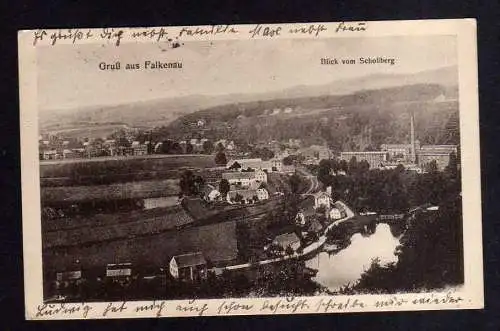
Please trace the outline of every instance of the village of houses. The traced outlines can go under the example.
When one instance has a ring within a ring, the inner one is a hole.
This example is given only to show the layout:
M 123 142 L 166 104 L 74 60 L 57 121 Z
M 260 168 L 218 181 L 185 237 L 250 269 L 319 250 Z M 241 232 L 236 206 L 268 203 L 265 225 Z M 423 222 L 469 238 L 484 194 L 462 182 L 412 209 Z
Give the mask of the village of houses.
M 205 139 L 192 139 L 172 143 L 175 152 L 180 154 L 213 153 L 224 151 L 228 157 L 225 164 L 218 164 L 218 177 L 205 181 L 200 194 L 206 206 L 226 204 L 230 208 L 259 208 L 270 211 L 283 201 L 284 187 L 291 176 L 299 176 L 306 185 L 301 192 L 294 221 L 294 230 L 277 233 L 260 248 L 260 253 L 250 261 L 236 260 L 236 253 L 206 252 L 206 242 L 198 240 L 199 248 L 194 244 L 178 253 L 162 252 L 171 256 L 168 263 L 168 277 L 190 283 L 203 281 L 209 274 L 220 275 L 224 272 L 249 269 L 259 265 L 267 265 L 293 259 L 307 258 L 324 248 L 327 241 L 327 234 L 334 226 L 357 216 L 345 202 L 332 200 L 331 187 L 321 188 L 315 176 L 308 172 L 307 165 L 318 165 L 321 160 L 337 157 L 325 146 L 317 145 L 302 147 L 300 139 L 291 139 L 285 142 L 273 142 L 260 144 L 273 152 L 274 156 L 268 159 L 248 157 L 247 153 L 238 153 L 238 146 L 232 141 L 220 140 L 212 143 Z M 366 161 L 371 168 L 392 169 L 397 164 L 403 164 L 407 169 L 422 173 L 425 166 L 417 161 L 434 161 L 440 171 L 448 164 L 451 153 L 456 153 L 458 147 L 450 145 L 420 146 L 412 131 L 412 141 L 408 144 L 382 145 L 380 151 L 360 152 L 341 152 L 338 158 L 345 161 L 355 158 L 359 161 Z M 117 141 L 112 139 L 88 140 L 71 149 L 71 142 L 59 139 L 40 139 L 40 159 L 47 161 L 61 161 L 79 159 L 95 159 L 110 157 L 146 157 L 161 153 L 162 143 L 141 142 L 130 139 L 128 146 L 118 146 Z M 107 261 L 105 277 L 122 283 L 130 280 L 136 272 L 133 261 Z M 61 266 L 56 272 L 57 288 L 64 288 L 80 282 L 85 278 L 82 268 L 72 262 L 71 266 Z M 173 227 L 165 226 L 168 231 L 196 223 L 187 210 L 182 210 L 180 198 L 174 214 Z M 216 234 L 217 230 L 211 230 L 218 241 L 226 241 L 236 249 L 237 243 L 231 238 L 224 238 L 225 233 Z M 290 155 L 300 155 L 300 162 L 283 162 Z M 183 230 L 179 230 L 177 240 L 184 240 Z M 346 172 L 340 170 L 332 175 L 346 176 Z M 257 218 L 253 209 L 246 217 Z M 269 176 L 280 179 L 270 184 Z M 205 150 L 209 145 L 211 151 Z
M 282 202 L 283 192 L 289 177 L 297 173 L 296 167 L 303 167 L 299 164 L 284 164 L 283 159 L 294 153 L 300 153 L 303 164 L 318 164 L 321 159 L 331 158 L 331 152 L 324 146 L 315 145 L 300 149 L 300 140 L 292 139 L 286 143 L 289 148 L 280 148 L 276 145 L 274 157 L 268 160 L 260 158 L 233 158 L 228 160 L 226 164 L 217 168 L 218 177 L 207 179 L 200 194 L 206 206 L 226 204 L 230 208 L 250 208 L 254 206 L 268 212 Z M 296 228 L 301 231 L 288 231 L 276 234 L 268 243 L 261 248 L 260 259 L 262 264 L 274 263 L 288 259 L 309 256 L 322 247 L 326 240 L 325 233 L 329 225 L 354 215 L 344 203 L 331 201 L 331 188 L 320 190 L 316 181 L 311 176 L 302 178 L 304 183 L 303 198 L 300 203 L 300 211 L 295 217 Z M 198 250 L 197 249 L 172 256 L 169 263 L 169 276 L 182 281 L 195 282 L 206 278 L 209 270 L 219 275 L 224 271 L 239 270 L 251 267 L 248 261 L 237 261 L 233 257 L 220 259 L 214 258 L 214 254 L 207 254 L 203 251 L 206 245 L 202 243 Z M 106 263 L 106 278 L 121 280 L 132 277 L 135 272 L 134 263 L 123 261 Z M 71 284 L 81 281 L 84 277 L 82 270 L 75 270 L 74 263 L 70 264 L 74 267 L 61 266 L 56 273 L 57 283 L 64 288 Z M 234 142 L 217 141 L 228 155 L 238 156 L 232 152 L 235 148 Z M 178 219 L 173 222 L 179 224 L 183 222 L 192 223 L 193 219 L 183 210 L 178 211 Z M 323 208 L 325 214 L 331 222 L 327 224 L 321 223 L 315 218 L 317 208 Z M 132 141 L 130 145 L 132 149 L 146 145 Z M 143 151 L 136 150 L 132 155 L 139 156 L 147 152 L 147 148 Z M 204 142 L 192 140 L 188 143 L 194 143 L 201 149 Z M 276 182 L 270 183 L 269 176 L 280 179 Z M 91 158 L 98 159 L 97 154 L 93 152 Z M 174 208 L 180 208 L 182 198 Z M 230 238 L 219 238 L 231 242 L 235 242 Z M 178 231 L 181 239 L 183 230 Z M 101 147 L 106 148 L 106 140 Z M 60 158 L 70 158 L 63 154 Z M 266 144 L 271 149 L 273 144 Z M 48 160 L 58 160 L 53 159 L 50 155 Z M 225 191 L 220 189 L 226 185 Z M 47 158 L 41 154 L 42 159 Z M 179 145 L 185 145 L 182 141 Z
M 295 220 L 298 231 L 285 232 L 275 236 L 269 243 L 262 248 L 262 260 L 211 268 L 214 273 L 219 274 L 224 271 L 231 271 L 244 269 L 262 265 L 285 261 L 289 259 L 309 256 L 323 247 L 326 241 L 325 232 L 335 224 L 355 216 L 346 204 L 340 201 L 333 202 L 331 188 L 327 186 L 326 190 L 309 194 L 301 202 Z M 270 199 L 270 194 L 266 188 L 268 183 L 268 174 L 275 173 L 290 175 L 295 174 L 295 167 L 283 165 L 281 160 L 275 159 L 267 161 L 260 159 L 234 159 L 227 162 L 226 171 L 222 173 L 221 181 L 227 181 L 230 186 L 225 198 L 215 185 L 207 184 L 203 195 L 208 204 L 223 200 L 230 204 L 252 205 Z M 207 263 L 201 251 L 174 256 L 171 260 L 169 266 L 170 274 L 176 278 L 191 281 L 199 280 L 205 277 L 208 271 Z M 316 216 L 320 208 L 327 217 L 328 224 L 320 223 Z M 284 193 L 275 192 L 278 197 Z

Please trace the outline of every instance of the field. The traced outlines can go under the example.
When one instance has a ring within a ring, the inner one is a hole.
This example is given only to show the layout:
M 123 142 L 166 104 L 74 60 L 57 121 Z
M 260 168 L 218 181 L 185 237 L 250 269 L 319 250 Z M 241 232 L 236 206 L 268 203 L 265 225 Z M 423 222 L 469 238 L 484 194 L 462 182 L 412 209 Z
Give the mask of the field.
M 109 263 L 130 262 L 134 264 L 147 264 L 151 266 L 163 267 L 167 265 L 172 256 L 178 254 L 201 251 L 209 259 L 215 263 L 224 263 L 235 259 L 237 255 L 236 226 L 235 222 L 225 222 L 196 227 L 191 227 L 177 231 L 169 231 L 133 238 L 128 238 L 111 241 L 106 241 L 75 246 L 45 248 L 43 254 L 44 268 L 46 272 L 50 273 L 68 268 L 73 265 L 78 259 L 82 268 L 103 268 Z
M 236 229 L 236 222 L 244 218 L 259 216 L 278 206 L 281 200 L 274 197 L 268 201 L 259 203 L 253 206 L 206 205 L 199 199 L 186 199 L 185 205 L 147 210 L 118 211 L 103 213 L 93 208 L 91 213 L 44 220 L 42 225 L 43 235 L 43 254 L 44 272 L 49 273 L 70 268 L 78 259 L 82 268 L 92 269 L 103 268 L 109 263 L 125 262 L 156 267 L 165 267 L 173 255 L 201 251 L 211 261 L 217 264 L 236 260 L 238 252 Z M 156 155 L 149 157 L 111 158 L 61 162 L 40 162 L 41 184 L 41 198 L 43 206 L 53 206 L 89 203 L 93 206 L 100 201 L 113 205 L 113 201 L 177 196 L 179 191 L 179 178 L 183 171 L 189 169 L 203 177 L 208 182 L 216 182 L 225 168 L 216 167 L 213 155 Z
M 77 186 L 42 187 L 41 192 L 41 201 L 48 204 L 56 202 L 74 202 L 104 200 L 118 200 L 131 199 L 152 198 L 177 195 L 179 191 L 178 180 L 174 179 L 141 181 L 122 183 L 117 183 L 109 185 Z
M 79 245 L 98 242 L 105 242 L 119 239 L 144 236 L 149 236 L 153 234 L 172 230 L 192 224 L 194 220 L 180 207 L 171 208 L 156 210 L 153 212 L 137 212 L 109 215 L 96 215 L 87 220 L 83 220 L 82 224 L 74 222 L 79 220 L 72 219 L 73 223 L 67 221 L 57 220 L 51 222 L 60 224 L 47 224 L 44 228 L 44 247 L 47 248 L 61 246 L 68 246 Z
M 40 161 L 40 178 L 57 178 L 66 177 L 73 178 L 79 176 L 93 176 L 119 174 L 133 174 L 137 172 L 160 171 L 175 170 L 181 168 L 211 168 L 216 167 L 213 155 L 195 155 L 158 155 L 119 157 L 110 157 L 53 161 Z

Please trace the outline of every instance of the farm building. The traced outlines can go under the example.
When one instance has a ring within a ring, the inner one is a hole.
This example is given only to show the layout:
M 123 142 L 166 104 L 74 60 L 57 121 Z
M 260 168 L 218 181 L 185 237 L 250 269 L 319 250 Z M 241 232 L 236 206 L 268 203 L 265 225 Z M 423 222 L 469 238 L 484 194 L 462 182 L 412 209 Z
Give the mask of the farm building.
M 169 266 L 170 273 L 173 277 L 182 281 L 188 281 L 193 282 L 202 280 L 207 278 L 207 262 L 205 258 L 201 252 L 196 252 L 194 253 L 190 253 L 179 255 L 174 256 L 170 261 Z
M 130 263 L 120 263 L 118 264 L 108 264 L 106 267 L 106 277 L 116 279 L 130 277 L 132 274 L 132 264 Z
M 117 261 L 128 261 L 136 265 L 146 265 L 161 267 L 168 265 L 172 257 L 190 252 L 199 252 L 216 267 L 234 264 L 238 254 L 236 227 L 236 221 L 226 221 L 226 222 L 182 228 L 176 231 L 163 231 L 152 234 L 137 236 L 133 238 L 126 237 L 106 240 L 109 236 L 105 236 L 99 241 L 92 240 L 83 246 L 81 238 L 77 244 L 65 241 L 56 246 L 43 247 L 44 261 L 44 272 L 53 275 L 54 280 L 58 271 L 73 266 L 74 261 L 78 259 L 83 270 L 87 270 L 104 267 L 108 264 Z M 68 239 L 80 237 L 80 234 L 68 234 Z M 111 233 L 107 228 L 106 231 L 94 231 L 92 232 Z M 141 224 L 137 223 L 138 229 Z M 164 252 L 162 255 L 157 252 Z

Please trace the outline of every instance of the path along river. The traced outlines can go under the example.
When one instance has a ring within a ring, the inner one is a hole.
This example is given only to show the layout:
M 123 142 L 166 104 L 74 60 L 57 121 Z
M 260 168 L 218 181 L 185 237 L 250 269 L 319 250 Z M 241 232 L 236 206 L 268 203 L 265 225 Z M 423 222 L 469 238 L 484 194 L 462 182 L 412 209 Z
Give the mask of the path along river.
M 332 291 L 337 291 L 342 287 L 349 284 L 354 284 L 370 266 L 373 259 L 378 258 L 382 265 L 392 262 L 397 262 L 397 256 L 394 255 L 395 248 L 399 245 L 399 239 L 394 237 L 391 232 L 389 225 L 382 223 L 377 225 L 375 232 L 371 235 L 365 237 L 358 233 L 353 235 L 351 239 L 351 244 L 346 248 L 335 254 L 331 255 L 323 251 L 319 253 L 314 257 L 306 262 L 306 266 L 318 270 L 318 272 L 313 280 Z

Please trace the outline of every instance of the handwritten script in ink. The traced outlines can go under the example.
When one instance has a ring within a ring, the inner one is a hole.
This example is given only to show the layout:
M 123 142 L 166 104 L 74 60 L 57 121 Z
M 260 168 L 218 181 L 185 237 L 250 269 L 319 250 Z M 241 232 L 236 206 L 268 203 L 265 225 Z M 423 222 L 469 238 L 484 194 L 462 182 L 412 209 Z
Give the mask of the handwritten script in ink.
M 334 24 L 320 24 L 316 23 L 304 24 L 283 25 L 273 24 L 264 24 L 248 25 L 244 29 L 238 26 L 228 25 L 215 25 L 203 27 L 166 27 L 144 28 L 132 28 L 128 29 L 118 28 L 86 29 L 77 29 L 37 30 L 33 31 L 33 35 L 32 44 L 35 46 L 41 44 L 54 46 L 61 43 L 70 44 L 75 44 L 87 42 L 100 42 L 118 46 L 122 44 L 124 40 L 133 41 L 166 42 L 171 44 L 173 49 L 182 45 L 181 39 L 188 37 L 223 36 L 240 36 L 243 38 L 275 38 L 283 36 L 292 36 L 319 37 L 330 29 L 336 33 L 362 32 L 368 29 L 366 22 L 341 22 Z
M 50 304 L 46 303 L 38 306 L 35 315 L 36 318 L 45 317 L 78 317 L 83 319 L 87 318 L 89 313 L 93 308 L 91 305 L 84 303 L 78 304 L 64 303 L 60 303 Z
M 284 297 L 249 300 L 230 299 L 216 300 L 204 300 L 198 299 L 170 302 L 166 300 L 157 300 L 150 302 L 109 302 L 98 305 L 87 303 L 45 303 L 38 306 L 34 317 L 41 319 L 64 319 L 75 318 L 84 319 L 98 317 L 113 318 L 138 316 L 138 315 L 155 317 L 172 316 L 208 316 L 276 314 L 315 313 L 333 313 L 355 311 L 376 311 L 381 309 L 388 310 L 392 309 L 397 310 L 406 309 L 417 310 L 421 307 L 431 307 L 450 306 L 457 307 L 468 301 L 454 291 L 422 293 L 414 295 L 380 295 L 373 297 L 343 296 L 339 297 L 329 296 L 303 298 L 297 297 Z

